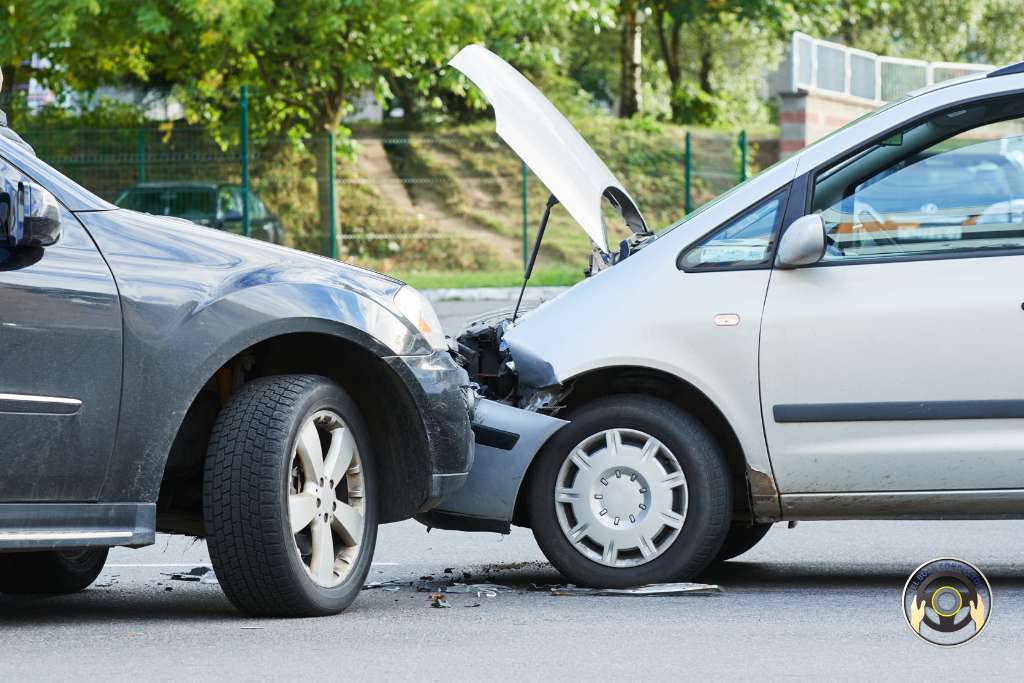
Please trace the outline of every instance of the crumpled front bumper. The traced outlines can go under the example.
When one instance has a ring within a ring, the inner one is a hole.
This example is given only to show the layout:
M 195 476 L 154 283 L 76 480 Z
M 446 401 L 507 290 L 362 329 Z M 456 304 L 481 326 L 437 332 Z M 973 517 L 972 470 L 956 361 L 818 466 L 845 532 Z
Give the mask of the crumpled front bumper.
M 418 511 L 427 511 L 459 488 L 466 481 L 474 460 L 474 444 L 471 419 L 476 403 L 476 396 L 466 371 L 455 363 L 450 354 L 445 351 L 423 356 L 397 356 L 384 359 L 404 381 L 419 411 L 423 426 L 430 471 L 430 479 L 425 501 L 418 507 Z
M 476 444 L 475 461 L 466 483 L 429 512 L 416 515 L 416 519 L 428 527 L 467 531 L 487 531 L 509 533 L 516 505 L 525 476 L 535 456 L 552 435 L 568 423 L 561 419 L 480 398 L 474 412 L 473 427 Z

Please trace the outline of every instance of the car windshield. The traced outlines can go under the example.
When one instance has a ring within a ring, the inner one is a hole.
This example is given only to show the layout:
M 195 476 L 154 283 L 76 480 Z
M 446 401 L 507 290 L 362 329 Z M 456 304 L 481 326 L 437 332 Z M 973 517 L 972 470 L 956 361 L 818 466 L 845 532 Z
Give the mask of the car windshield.
M 146 187 L 134 188 L 123 193 L 115 202 L 120 207 L 156 215 L 174 216 L 192 220 L 216 216 L 216 191 L 212 188 L 180 186 L 178 187 Z
M 907 100 L 911 96 L 907 96 L 883 105 L 879 108 L 865 114 L 837 129 L 800 150 L 793 155 L 782 159 L 737 185 L 719 195 L 692 211 L 681 219 L 658 232 L 659 236 L 664 234 L 680 226 L 721 202 L 742 190 L 749 183 L 760 174 L 783 163 L 800 157 L 820 145 L 824 144 L 829 140 L 843 131 L 865 120 L 889 109 L 894 106 Z

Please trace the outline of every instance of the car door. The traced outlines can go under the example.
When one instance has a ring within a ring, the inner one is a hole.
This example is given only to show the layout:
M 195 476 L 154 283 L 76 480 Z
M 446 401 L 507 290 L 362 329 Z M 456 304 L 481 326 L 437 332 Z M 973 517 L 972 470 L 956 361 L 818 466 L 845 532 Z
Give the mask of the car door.
M 97 498 L 114 444 L 121 389 L 122 339 L 120 303 L 113 277 L 97 248 L 73 214 L 61 208 L 62 232 L 56 244 L 47 247 L 18 248 L 0 247 L 0 459 L 0 502 L 90 502 Z M 25 178 L 16 168 L 0 158 L 0 175 L 15 186 Z
M 937 114 L 877 141 L 847 159 L 810 176 L 809 210 L 822 215 L 826 228 L 826 252 L 821 262 L 808 267 L 772 271 L 762 322 L 760 365 L 763 419 L 771 460 L 786 511 L 803 504 L 826 515 L 845 513 L 834 493 L 873 492 L 859 500 L 894 501 L 903 513 L 927 512 L 938 498 L 920 492 L 1024 489 L 1024 262 L 1024 104 L 1019 98 L 986 101 Z

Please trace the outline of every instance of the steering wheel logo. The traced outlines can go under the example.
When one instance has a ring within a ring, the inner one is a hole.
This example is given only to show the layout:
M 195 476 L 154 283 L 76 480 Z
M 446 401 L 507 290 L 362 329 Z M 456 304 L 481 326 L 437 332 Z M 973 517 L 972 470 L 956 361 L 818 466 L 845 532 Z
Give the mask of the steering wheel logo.
M 942 646 L 953 646 L 962 644 L 975 637 L 986 625 L 992 610 L 992 591 L 988 580 L 977 567 L 965 561 L 953 558 L 940 558 L 923 564 L 910 575 L 903 592 L 903 605 L 905 617 L 912 630 L 927 642 Z

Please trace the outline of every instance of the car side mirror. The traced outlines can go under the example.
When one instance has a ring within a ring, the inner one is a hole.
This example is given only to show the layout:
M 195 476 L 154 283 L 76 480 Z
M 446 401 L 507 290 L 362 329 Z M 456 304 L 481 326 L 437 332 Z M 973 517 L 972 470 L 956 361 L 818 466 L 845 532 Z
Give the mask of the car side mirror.
M 225 212 L 221 220 L 224 223 L 240 222 L 244 219 L 240 212 L 232 210 Z
M 31 181 L 17 182 L 16 187 L 10 185 L 0 192 L 0 242 L 5 242 L 8 247 L 44 247 L 52 245 L 59 239 L 61 232 L 61 211 L 56 199 L 48 190 Z
M 825 226 L 822 217 L 818 214 L 810 214 L 797 219 L 785 230 L 780 241 L 775 262 L 777 267 L 786 269 L 809 265 L 819 262 L 825 254 Z

